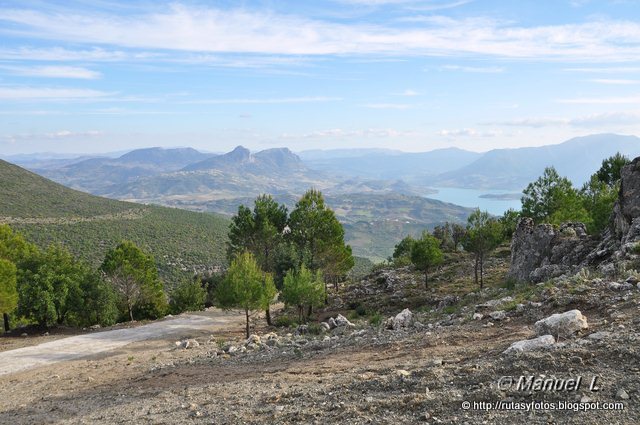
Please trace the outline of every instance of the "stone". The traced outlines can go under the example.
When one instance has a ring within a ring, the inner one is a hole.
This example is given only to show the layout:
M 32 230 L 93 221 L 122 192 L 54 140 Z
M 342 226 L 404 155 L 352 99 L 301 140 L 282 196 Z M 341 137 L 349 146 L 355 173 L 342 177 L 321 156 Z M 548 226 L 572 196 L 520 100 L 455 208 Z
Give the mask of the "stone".
M 308 325 L 300 325 L 296 330 L 294 333 L 296 335 L 304 335 L 308 334 Z
M 259 345 L 261 344 L 261 340 L 260 336 L 255 334 L 251 334 L 245 343 L 246 345 L 253 344 Z
M 22 337 L 26 337 L 29 335 L 26 333 L 21 333 L 20 337 L 21 336 Z
M 506 314 L 504 311 L 500 310 L 496 311 L 494 311 L 489 314 L 490 317 L 494 320 L 498 321 L 503 320 L 506 318 Z
M 627 400 L 630 398 L 627 392 L 623 389 L 619 389 L 616 394 L 616 397 L 623 400 Z
M 533 325 L 538 336 L 550 334 L 559 337 L 569 337 L 573 335 L 577 332 L 583 329 L 587 329 L 588 325 L 586 317 L 578 310 L 572 310 L 559 314 L 554 314 L 544 319 L 538 321 Z
M 523 340 L 515 342 L 508 348 L 502 354 L 509 354 L 525 352 L 542 349 L 552 346 L 555 342 L 555 338 L 551 335 L 543 335 L 536 338 L 528 340 Z
M 593 340 L 602 340 L 608 338 L 612 335 L 611 332 L 605 331 L 601 331 L 590 334 L 586 337 Z
M 633 285 L 638 284 L 640 281 L 634 276 L 629 276 L 626 280 L 625 282 Z
M 331 330 L 331 326 L 326 322 L 321 322 L 320 325 L 321 329 L 326 332 Z
M 337 327 L 347 326 L 349 327 L 353 327 L 356 326 L 347 319 L 347 318 L 340 314 L 338 314 L 338 315 L 335 319 L 335 323 Z
M 396 375 L 402 378 L 407 378 L 411 375 L 409 371 L 402 369 L 398 369 L 400 370 L 396 370 Z
M 328 319 L 327 322 L 329 325 L 330 329 L 334 329 L 338 326 L 334 318 L 332 318 L 332 317 Z
M 472 317 L 474 321 L 475 320 L 482 320 L 484 316 L 483 314 L 478 313 L 474 313 Z
M 397 330 L 410 328 L 413 323 L 413 313 L 407 308 L 406 308 L 399 313 L 393 318 L 392 325 L 393 330 Z

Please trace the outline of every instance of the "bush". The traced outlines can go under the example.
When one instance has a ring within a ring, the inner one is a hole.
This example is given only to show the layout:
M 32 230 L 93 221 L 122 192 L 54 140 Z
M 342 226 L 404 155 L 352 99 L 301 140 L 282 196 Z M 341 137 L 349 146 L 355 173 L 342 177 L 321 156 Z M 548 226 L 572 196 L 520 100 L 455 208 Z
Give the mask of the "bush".
M 277 317 L 274 322 L 276 327 L 288 327 L 297 326 L 297 321 L 293 318 L 287 315 L 283 315 Z
M 365 306 L 361 305 L 358 305 L 355 309 L 356 314 L 359 316 L 363 316 L 367 315 L 368 312 Z
M 170 294 L 170 310 L 172 314 L 178 314 L 187 311 L 198 311 L 204 308 L 207 295 L 207 291 L 202 287 L 200 281 L 184 281 L 174 288 Z
M 322 333 L 322 328 L 319 323 L 315 323 L 315 322 L 307 325 L 307 329 L 309 333 L 310 334 L 314 335 L 318 335 Z
M 374 312 L 369 318 L 369 323 L 374 326 L 378 326 L 382 323 L 383 319 L 383 316 L 378 312 Z

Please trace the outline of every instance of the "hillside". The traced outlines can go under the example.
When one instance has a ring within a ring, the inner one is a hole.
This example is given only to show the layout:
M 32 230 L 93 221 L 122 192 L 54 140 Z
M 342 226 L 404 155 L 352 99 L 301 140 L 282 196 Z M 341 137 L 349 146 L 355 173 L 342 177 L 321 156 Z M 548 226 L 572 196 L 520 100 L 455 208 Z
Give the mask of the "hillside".
M 0 222 L 7 223 L 24 234 L 31 240 L 43 247 L 51 243 L 60 243 L 68 247 L 74 254 L 96 266 L 100 264 L 106 251 L 124 239 L 129 239 L 148 250 L 154 255 L 162 276 L 172 285 L 179 278 L 190 274 L 194 271 L 208 269 L 224 264 L 225 244 L 228 221 L 218 216 L 156 206 L 149 206 L 107 199 L 72 190 L 4 161 L 0 162 Z
M 212 156 L 190 148 L 164 149 L 160 147 L 134 150 L 116 158 L 100 157 L 76 160 L 52 162 L 48 164 L 35 164 L 29 168 L 41 175 L 65 185 L 93 193 L 99 193 L 106 187 L 124 184 L 140 177 L 146 177 L 179 170 L 189 164 L 203 160 Z
M 422 232 L 446 221 L 453 222 L 465 222 L 472 209 L 423 197 L 405 195 L 393 192 L 383 193 L 333 193 L 329 191 L 324 194 L 327 205 L 334 210 L 338 219 L 344 225 L 346 242 L 352 246 L 354 254 L 375 261 L 381 261 L 392 254 L 395 244 L 408 234 L 416 236 Z M 240 204 L 253 205 L 254 197 L 206 200 L 187 200 L 165 201 L 167 205 L 194 210 L 213 212 L 230 216 L 236 213 Z M 299 197 L 293 194 L 275 194 L 274 198 L 280 203 L 285 204 L 291 211 Z
M 640 154 L 640 138 L 633 136 L 624 136 L 612 134 L 600 134 L 570 139 L 562 144 L 514 149 L 498 149 L 487 152 L 475 161 L 463 167 L 440 175 L 436 178 L 426 179 L 422 182 L 437 186 L 459 187 L 481 189 L 521 189 L 541 175 L 545 167 L 554 166 L 560 174 L 568 177 L 577 185 L 582 185 L 594 171 L 599 168 L 603 159 L 620 152 L 632 158 Z

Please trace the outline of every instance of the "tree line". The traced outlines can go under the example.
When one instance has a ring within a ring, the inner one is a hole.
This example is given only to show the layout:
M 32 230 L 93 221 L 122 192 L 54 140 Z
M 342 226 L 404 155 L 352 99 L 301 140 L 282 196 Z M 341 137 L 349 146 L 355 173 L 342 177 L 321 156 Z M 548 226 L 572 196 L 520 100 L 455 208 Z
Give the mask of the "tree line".
M 132 242 L 124 241 L 107 252 L 104 261 L 97 270 L 78 260 L 66 249 L 59 245 L 51 245 L 47 249 L 41 250 L 7 225 L 0 225 L 0 311 L 3 315 L 4 329 L 9 332 L 12 318 L 27 324 L 35 324 L 44 328 L 54 325 L 87 326 L 96 324 L 111 325 L 119 321 L 161 318 L 169 312 L 176 313 L 189 309 L 202 309 L 206 294 L 197 281 L 181 282 L 170 294 L 165 294 L 163 282 L 159 279 L 157 266 L 152 256 L 146 253 Z
M 239 308 L 245 311 L 247 338 L 249 334 L 250 311 L 264 310 L 268 325 L 272 324 L 270 306 L 279 291 L 285 304 L 296 307 L 300 321 L 306 320 L 315 308 L 326 303 L 327 283 L 340 281 L 354 265 L 351 247 L 344 242 L 344 230 L 333 211 L 326 205 L 321 191 L 311 189 L 300 198 L 290 213 L 285 205 L 280 205 L 269 195 L 262 195 L 256 198 L 252 209 L 243 205 L 239 206 L 237 214 L 231 220 L 227 253 L 230 264 L 225 276 L 216 285 L 214 291 L 217 304 L 224 308 Z
M 585 223 L 590 234 L 600 234 L 606 227 L 619 191 L 622 168 L 631 161 L 621 154 L 617 154 L 602 161 L 601 166 L 580 189 L 575 188 L 568 178 L 560 176 L 554 167 L 548 167 L 536 181 L 530 183 L 523 192 L 521 211 L 510 209 L 500 217 L 493 217 L 488 212 L 477 209 L 468 217 L 466 226 L 455 223 L 447 223 L 435 227 L 432 232 L 424 231 L 418 239 L 408 235 L 396 245 L 393 254 L 389 260 L 396 265 L 412 264 L 416 269 L 424 272 L 425 288 L 428 289 L 428 274 L 444 261 L 443 252 L 463 250 L 474 254 L 474 282 L 482 288 L 484 284 L 484 263 L 487 255 L 502 243 L 511 239 L 516 228 L 519 217 L 531 217 L 538 223 L 550 223 L 556 225 L 569 221 Z

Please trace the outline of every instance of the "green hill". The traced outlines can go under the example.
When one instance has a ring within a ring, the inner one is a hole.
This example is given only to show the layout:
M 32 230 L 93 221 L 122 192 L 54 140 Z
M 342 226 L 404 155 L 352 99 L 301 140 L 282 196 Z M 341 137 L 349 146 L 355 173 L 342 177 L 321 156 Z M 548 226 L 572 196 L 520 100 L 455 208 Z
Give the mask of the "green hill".
M 217 215 L 200 213 L 158 206 L 151 206 L 106 199 L 67 188 L 0 159 L 0 223 L 7 223 L 38 245 L 44 247 L 52 243 L 63 244 L 76 255 L 96 267 L 100 264 L 107 250 L 125 239 L 131 240 L 153 254 L 163 277 L 170 287 L 178 279 L 194 272 L 210 269 L 225 264 L 225 248 L 228 220 Z

